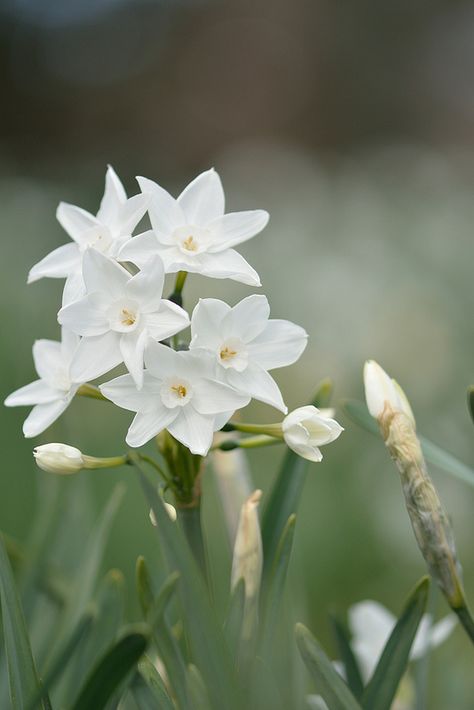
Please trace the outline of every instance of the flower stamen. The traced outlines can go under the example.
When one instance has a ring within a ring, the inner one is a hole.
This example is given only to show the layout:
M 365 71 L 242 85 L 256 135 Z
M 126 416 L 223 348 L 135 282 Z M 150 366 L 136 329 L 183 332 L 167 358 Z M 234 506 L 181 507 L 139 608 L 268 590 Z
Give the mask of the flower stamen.
M 184 241 L 183 239 L 183 246 L 187 251 L 196 252 L 198 248 L 198 244 L 194 238 L 193 235 L 189 235 Z

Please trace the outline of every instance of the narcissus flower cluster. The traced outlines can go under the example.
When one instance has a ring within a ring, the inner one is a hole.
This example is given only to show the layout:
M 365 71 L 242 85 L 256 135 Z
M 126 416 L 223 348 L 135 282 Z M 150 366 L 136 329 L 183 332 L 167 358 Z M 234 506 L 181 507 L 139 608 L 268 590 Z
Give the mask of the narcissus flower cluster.
M 96 394 L 135 414 L 125 439 L 130 447 L 139 447 L 164 431 L 195 455 L 206 456 L 213 443 L 214 433 L 224 427 L 236 411 L 246 406 L 252 398 L 288 414 L 282 393 L 271 371 L 295 363 L 306 348 L 307 334 L 302 327 L 286 320 L 270 318 L 270 306 L 265 295 L 251 295 L 232 306 L 213 298 L 201 298 L 190 314 L 183 308 L 182 291 L 188 273 L 260 287 L 260 277 L 234 247 L 262 232 L 270 215 L 262 209 L 226 213 L 224 193 L 218 173 L 211 168 L 194 179 L 176 199 L 158 184 L 144 177 L 137 178 L 141 192 L 129 198 L 117 174 L 109 167 L 106 175 L 104 195 L 96 216 L 75 205 L 60 203 L 56 217 L 73 242 L 57 248 L 32 267 L 27 280 L 31 283 L 44 277 L 65 279 L 62 301 L 57 317 L 62 329 L 61 342 L 39 340 L 33 346 L 33 356 L 39 379 L 8 396 L 6 406 L 34 405 L 23 426 L 26 438 L 43 433 L 64 411 L 77 393 L 83 394 L 90 380 L 100 379 L 119 366 L 128 371 L 95 387 Z M 322 457 L 316 446 L 334 440 L 342 430 L 336 422 L 313 408 L 300 414 L 289 415 L 276 435 L 303 456 L 316 461 Z M 177 274 L 174 289 L 168 298 L 164 297 L 166 274 Z M 147 214 L 151 228 L 134 236 L 135 230 Z

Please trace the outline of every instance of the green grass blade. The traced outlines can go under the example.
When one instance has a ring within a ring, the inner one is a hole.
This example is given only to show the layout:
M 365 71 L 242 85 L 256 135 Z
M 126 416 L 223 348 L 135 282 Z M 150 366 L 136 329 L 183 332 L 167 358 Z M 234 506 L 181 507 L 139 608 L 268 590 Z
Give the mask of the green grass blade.
M 304 662 L 316 685 L 316 690 L 323 698 L 331 710 L 361 710 L 361 707 L 342 678 L 338 673 L 320 645 L 308 630 L 301 624 L 296 625 L 296 636 L 297 644 Z
M 238 582 L 230 597 L 229 606 L 224 626 L 224 631 L 228 646 L 235 663 L 238 657 L 245 607 L 245 582 L 242 577 Z
M 474 470 L 446 451 L 428 439 L 423 436 L 419 436 L 422 450 L 427 462 L 435 466 L 456 478 L 474 487 Z M 368 431 L 379 436 L 379 429 L 377 423 L 370 415 L 364 402 L 350 400 L 344 403 L 344 410 L 351 419 Z
M 287 450 L 281 467 L 264 510 L 262 520 L 262 539 L 264 555 L 264 583 L 266 577 L 272 569 L 277 548 L 284 529 L 290 515 L 296 513 L 310 463 L 291 450 Z M 317 407 L 328 407 L 332 392 L 332 382 L 324 379 L 319 385 L 312 403 Z
M 239 703 L 239 695 L 233 675 L 230 655 L 227 649 L 222 631 L 212 609 L 201 571 L 198 568 L 181 529 L 170 520 L 162 502 L 138 463 L 136 463 L 147 500 L 155 515 L 157 524 L 156 531 L 170 568 L 178 571 L 180 575 L 178 591 L 182 609 L 184 623 L 192 654 L 199 661 L 200 669 L 209 692 L 214 708 L 227 708 L 242 707 Z
M 162 710 L 174 710 L 175 706 L 171 699 L 161 676 L 156 668 L 145 654 L 138 663 L 138 674 L 141 681 L 140 685 L 142 692 L 137 694 L 143 696 L 143 699 L 152 697 L 156 704 L 149 707 L 153 709 L 158 706 Z M 144 683 L 149 691 L 147 696 L 143 690 Z M 134 695 L 136 696 L 135 688 Z
M 271 651 L 275 630 L 277 626 L 280 610 L 280 606 L 282 601 L 294 537 L 296 517 L 293 513 L 288 519 L 280 539 L 276 552 L 274 560 L 273 567 L 268 576 L 267 583 L 263 591 L 261 644 L 260 646 L 262 655 L 265 659 Z
M 24 616 L 18 594 L 16 589 L 12 571 L 2 538 L 0 537 L 0 591 L 3 633 L 9 680 L 11 706 L 12 710 L 25 710 L 28 706 L 29 701 L 42 690 L 31 649 Z M 41 707 L 45 710 L 51 706 L 47 698 L 41 702 Z
M 349 635 L 346 626 L 336 616 L 331 614 L 330 619 L 337 645 L 339 657 L 344 666 L 348 686 L 351 690 L 356 698 L 360 699 L 363 693 L 364 687 L 360 669 L 351 647 Z
M 190 696 L 193 710 L 211 710 L 211 706 L 207 689 L 200 673 L 196 666 L 191 663 L 188 668 L 188 672 L 187 677 Z
M 134 668 L 145 651 L 149 640 L 145 633 L 137 631 L 130 631 L 117 642 L 101 659 L 89 676 L 73 706 L 73 710 L 102 710 L 116 690 Z
M 364 692 L 362 699 L 363 710 L 390 710 L 394 698 L 399 684 L 408 664 L 410 651 L 420 622 L 425 610 L 428 598 L 429 588 L 429 577 L 424 577 L 417 585 L 408 600 L 386 644 L 373 675 Z

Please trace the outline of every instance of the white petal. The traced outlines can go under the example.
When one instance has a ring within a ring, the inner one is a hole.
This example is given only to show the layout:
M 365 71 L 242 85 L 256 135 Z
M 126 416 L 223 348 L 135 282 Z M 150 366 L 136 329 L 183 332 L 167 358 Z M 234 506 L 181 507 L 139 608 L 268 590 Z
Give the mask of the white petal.
M 111 224 L 115 219 L 121 206 L 125 203 L 127 198 L 125 190 L 121 182 L 113 168 L 109 165 L 107 170 L 105 182 L 105 189 L 104 193 L 97 216 L 98 220 L 106 224 Z
M 226 214 L 212 221 L 208 226 L 215 235 L 215 240 L 210 251 L 220 251 L 234 246 L 251 238 L 264 229 L 268 222 L 269 218 L 269 214 L 263 210 L 253 210 Z
M 168 409 L 163 406 L 146 412 L 138 412 L 135 417 L 127 433 L 126 442 L 130 446 L 136 448 L 142 446 L 159 433 L 170 425 L 177 416 L 176 410 Z
M 217 414 L 214 419 L 214 431 L 217 432 L 228 422 L 234 413 L 234 410 L 221 413 Z M 231 453 L 236 453 L 238 450 L 235 451 Z M 240 453 L 245 453 L 241 451 Z
M 136 264 L 139 268 L 143 268 L 148 261 L 160 254 L 163 247 L 159 242 L 155 234 L 151 229 L 134 237 L 125 243 L 123 247 L 120 249 L 118 257 L 120 261 L 128 261 Z
M 152 375 L 161 380 L 166 377 L 175 374 L 181 365 L 181 357 L 182 353 L 178 353 L 171 348 L 151 340 L 146 345 L 144 358 L 146 367 Z
M 140 331 L 136 330 L 130 333 L 122 334 L 120 341 L 120 350 L 122 355 L 123 361 L 136 384 L 139 389 L 143 386 L 143 361 L 145 346 L 148 340 L 150 334 L 145 330 Z
M 99 386 L 103 394 L 115 404 L 120 407 L 134 412 L 141 411 L 149 411 L 155 408 L 161 387 L 161 383 L 152 376 L 149 372 L 145 371 L 143 378 L 143 387 L 139 391 L 130 374 L 120 376 Z
M 224 194 L 220 178 L 217 172 L 213 168 L 197 176 L 183 191 L 179 196 L 177 201 L 184 213 L 186 218 L 186 223 L 198 226 L 205 226 L 212 220 L 223 215 L 225 207 L 225 201 Z
M 257 273 L 239 253 L 232 249 L 228 249 L 218 253 L 204 253 L 200 254 L 201 262 L 198 269 L 193 270 L 197 272 L 209 277 L 222 279 L 227 278 L 252 286 L 261 286 L 260 280 Z M 187 268 L 190 271 L 194 269 Z
M 238 337 L 245 342 L 251 341 L 263 332 L 267 325 L 270 312 L 270 307 L 267 298 L 262 295 L 252 295 L 244 299 L 234 306 L 224 319 L 222 323 L 222 328 L 225 335 L 230 336 Z
M 74 243 L 70 243 L 59 247 L 51 252 L 32 267 L 28 275 L 28 284 L 45 277 L 56 278 L 62 278 L 66 277 L 80 266 L 81 258 L 78 246 Z
M 55 374 L 63 365 L 63 360 L 61 350 L 61 345 L 59 342 L 45 339 L 36 340 L 33 346 L 33 358 L 36 371 L 41 378 L 47 381 L 52 380 Z
M 111 331 L 103 335 L 82 338 L 73 356 L 70 367 L 70 376 L 73 382 L 85 382 L 96 378 L 109 371 L 122 362 L 122 356 L 120 350 L 120 334 Z
M 294 451 L 300 456 L 305 459 L 314 462 L 318 462 L 322 461 L 323 456 L 319 448 L 308 445 L 310 444 L 301 443 L 294 447 Z
M 370 600 L 366 600 L 356 604 L 349 609 L 348 618 L 350 628 L 353 636 L 352 645 L 358 660 L 361 664 L 365 680 L 371 676 L 380 655 L 396 623 L 396 618 L 390 611 L 377 602 Z
M 80 270 L 74 271 L 67 277 L 64 286 L 62 298 L 62 306 L 66 306 L 78 300 L 86 295 L 86 290 L 82 274 L 82 257 L 81 255 L 80 266 Z
M 192 339 L 190 347 L 204 347 L 213 350 L 219 347 L 222 340 L 221 323 L 224 318 L 230 311 L 230 306 L 223 301 L 217 299 L 207 298 L 205 299 L 200 299 L 192 314 L 191 325 L 191 333 Z
M 61 356 L 64 363 L 69 363 L 75 350 L 76 349 L 80 339 L 74 332 L 67 328 L 63 327 L 61 334 Z
M 165 299 L 162 300 L 158 309 L 155 313 L 148 313 L 144 315 L 144 323 L 150 334 L 155 340 L 162 340 L 176 334 L 189 326 L 189 318 L 187 312 L 176 304 L 171 301 Z
M 60 309 L 58 313 L 58 322 L 62 325 L 68 328 L 77 334 L 90 337 L 105 334 L 109 329 L 109 320 L 106 315 L 106 311 L 108 303 L 102 294 L 94 293 L 83 298 Z
M 88 294 L 96 292 L 104 293 L 115 299 L 121 298 L 124 292 L 125 286 L 130 279 L 130 273 L 128 272 L 116 262 L 94 249 L 88 249 L 85 253 L 83 259 L 83 276 Z
M 410 660 L 417 660 L 423 657 L 427 652 L 443 643 L 449 636 L 457 624 L 456 618 L 452 613 L 433 625 L 432 618 L 428 613 L 423 616 L 417 631 L 410 654 Z
M 20 388 L 11 394 L 6 398 L 4 403 L 6 407 L 19 406 L 28 406 L 56 401 L 60 395 L 57 389 L 51 388 L 45 381 L 40 379 L 35 381 Z
M 35 406 L 23 424 L 23 432 L 26 438 L 30 438 L 39 435 L 51 425 L 64 411 L 68 406 L 71 400 L 66 399 L 57 400 L 53 402 L 43 404 L 39 404 Z
M 116 229 L 118 229 L 122 235 L 131 235 L 134 230 L 144 215 L 147 209 L 149 200 L 148 196 L 143 194 L 138 194 L 128 199 L 124 205 L 120 208 L 116 222 Z
M 207 415 L 214 415 L 231 410 L 234 411 L 247 405 L 251 398 L 246 394 L 239 393 L 233 388 L 221 383 L 207 379 L 204 379 L 195 386 L 192 400 L 192 404 L 199 413 Z
M 185 224 L 186 220 L 183 211 L 176 200 L 165 190 L 156 183 L 144 177 L 137 177 L 137 180 L 143 193 L 150 196 L 150 200 L 148 209 L 151 223 L 154 230 L 160 234 L 160 237 L 168 238 L 168 243 L 172 243 L 171 234 L 176 228 Z
M 194 408 L 189 404 L 182 408 L 177 417 L 167 428 L 170 433 L 193 453 L 203 456 L 207 454 L 212 443 L 213 437 L 213 417 L 201 415 Z
M 297 325 L 285 320 L 273 319 L 268 321 L 264 331 L 251 342 L 248 349 L 250 357 L 254 360 L 262 367 L 268 370 L 289 365 L 298 360 L 307 345 L 308 336 L 304 329 Z
M 226 380 L 231 386 L 235 387 L 238 391 L 243 392 L 258 400 L 270 405 L 285 413 L 287 412 L 287 408 L 284 403 L 281 393 L 275 381 L 268 372 L 254 364 L 250 364 L 243 372 L 238 372 L 230 368 L 226 372 Z
M 87 244 L 86 236 L 87 232 L 99 225 L 99 221 L 95 217 L 85 210 L 76 206 L 67 203 L 61 202 L 57 209 L 56 216 L 60 224 L 74 241 L 81 245 Z
M 140 272 L 132 277 L 126 285 L 125 293 L 132 299 L 136 300 L 140 305 L 140 312 L 153 312 L 159 308 L 164 284 L 164 266 L 162 261 L 159 256 L 155 256 L 145 264 Z

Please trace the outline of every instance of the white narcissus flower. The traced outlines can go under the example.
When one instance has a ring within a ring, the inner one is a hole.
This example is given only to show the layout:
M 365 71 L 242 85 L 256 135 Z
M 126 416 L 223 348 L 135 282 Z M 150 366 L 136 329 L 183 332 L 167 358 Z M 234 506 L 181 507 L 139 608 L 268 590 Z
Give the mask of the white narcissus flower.
M 204 350 L 212 354 L 218 379 L 253 398 L 275 407 L 283 412 L 287 411 L 277 384 L 268 371 L 292 364 L 299 358 L 307 344 L 307 333 L 299 326 L 285 320 L 269 319 L 270 309 L 266 296 L 253 295 L 244 299 L 232 308 L 224 302 L 216 299 L 201 299 L 192 314 L 191 327 L 192 340 L 190 346 L 191 350 Z
M 143 388 L 139 391 L 130 375 L 121 376 L 100 386 L 101 393 L 117 405 L 137 413 L 129 429 L 126 440 L 131 447 L 140 447 L 164 429 L 195 454 L 206 455 L 212 443 L 216 416 L 224 412 L 234 411 L 248 404 L 250 398 L 215 380 L 212 360 L 206 354 L 183 351 L 177 352 L 157 342 L 150 341 L 145 351 L 145 366 Z
M 83 274 L 87 295 L 81 299 L 61 309 L 58 315 L 58 320 L 82 337 L 71 365 L 71 378 L 83 382 L 98 377 L 124 362 L 139 388 L 142 384 L 143 372 L 143 353 L 148 339 L 161 340 L 177 333 L 189 325 L 187 312 L 171 301 L 161 298 L 164 284 L 164 270 L 160 257 L 155 257 L 144 266 L 143 270 L 134 276 L 116 262 L 92 248 L 85 253 L 83 263 Z
M 405 394 L 402 389 L 394 379 L 390 378 L 380 365 L 372 360 L 368 360 L 364 366 L 364 379 L 366 402 L 370 413 L 374 418 L 379 419 L 382 415 L 387 404 L 393 411 L 400 411 L 406 414 L 414 424 L 415 423 L 414 416 Z
M 397 619 L 392 613 L 379 603 L 371 600 L 365 600 L 351 607 L 349 611 L 349 625 L 353 636 L 351 645 L 359 663 L 364 680 L 368 681 L 374 670 L 385 645 L 396 623 Z M 433 625 L 431 615 L 425 614 L 422 618 L 410 654 L 410 660 L 417 660 L 424 656 L 427 652 L 443 643 L 451 633 L 456 624 L 456 617 L 452 613 Z
M 51 443 L 36 447 L 33 452 L 34 457 L 38 466 L 45 471 L 60 474 L 71 474 L 80 471 L 84 466 L 85 462 L 81 451 L 75 447 L 59 443 Z
M 320 462 L 323 458 L 319 447 L 332 442 L 339 437 L 343 429 L 338 422 L 331 418 L 332 410 L 319 410 L 311 405 L 298 408 L 285 417 L 282 423 L 282 430 L 284 439 L 289 448 L 305 459 L 315 462 Z
M 267 224 L 269 216 L 266 211 L 256 210 L 224 214 L 225 208 L 225 198 L 219 175 L 212 169 L 201 174 L 190 183 L 176 199 L 156 183 L 144 177 L 137 178 L 143 193 L 150 195 L 149 212 L 152 230 L 137 236 L 122 248 L 119 259 L 131 261 L 140 267 L 151 255 L 158 254 L 164 260 L 166 273 L 173 273 L 181 270 L 196 273 L 215 278 L 229 278 L 246 284 L 260 286 L 259 276 L 242 256 L 232 248 L 258 234 Z
M 40 378 L 14 392 L 5 399 L 5 406 L 24 406 L 35 405 L 23 425 L 23 430 L 25 437 L 30 438 L 40 434 L 52 424 L 63 412 L 71 402 L 80 384 L 71 380 L 70 375 L 70 364 L 79 342 L 78 336 L 63 327 L 61 342 L 41 339 L 35 342 L 33 346 L 33 357 L 36 370 Z
M 57 211 L 57 219 L 73 241 L 54 250 L 35 265 L 29 271 L 28 284 L 45 277 L 56 278 L 67 278 L 63 299 L 63 303 L 69 303 L 82 293 L 83 288 L 81 271 L 82 255 L 87 248 L 92 247 L 101 252 L 115 258 L 125 242 L 130 239 L 134 229 L 145 214 L 148 200 L 145 194 L 139 194 L 127 199 L 122 183 L 110 165 L 106 174 L 105 191 L 96 217 L 78 206 L 60 202 Z

